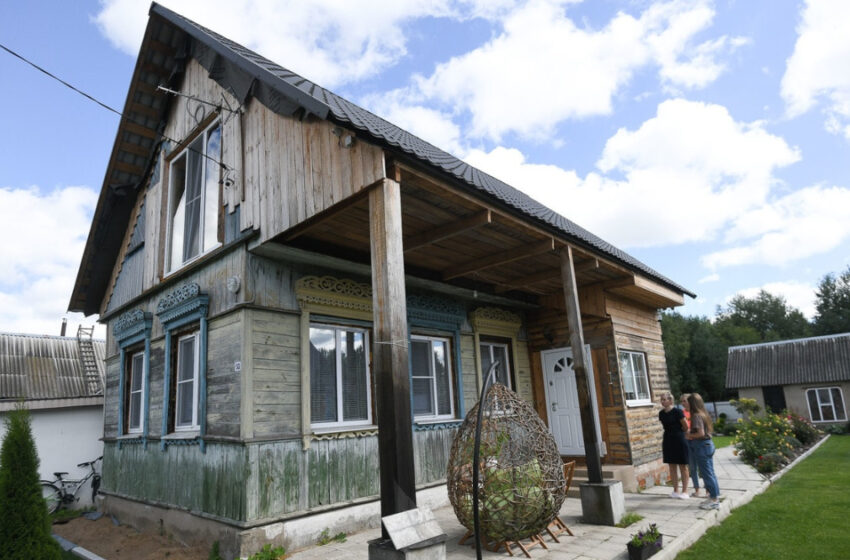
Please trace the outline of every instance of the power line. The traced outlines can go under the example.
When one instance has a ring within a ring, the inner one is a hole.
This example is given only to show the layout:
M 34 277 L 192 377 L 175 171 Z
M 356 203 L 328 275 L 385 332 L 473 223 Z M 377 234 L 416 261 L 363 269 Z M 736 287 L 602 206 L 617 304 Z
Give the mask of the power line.
M 121 112 L 100 101 L 91 95 L 79 89 L 65 81 L 11 49 L 0 43 L 0 48 L 29 65 L 81 95 L 122 118 L 126 118 L 130 122 L 144 126 L 142 123 L 139 123 L 126 116 Z M 228 172 L 235 171 L 222 162 L 190 146 L 187 150 L 192 151 L 217 164 L 223 169 Z M 179 146 L 179 142 L 163 134 L 159 134 L 162 138 Z M 196 101 L 215 106 L 222 110 L 221 106 L 192 97 Z M 170 94 L 179 95 L 179 93 L 160 86 L 159 88 Z

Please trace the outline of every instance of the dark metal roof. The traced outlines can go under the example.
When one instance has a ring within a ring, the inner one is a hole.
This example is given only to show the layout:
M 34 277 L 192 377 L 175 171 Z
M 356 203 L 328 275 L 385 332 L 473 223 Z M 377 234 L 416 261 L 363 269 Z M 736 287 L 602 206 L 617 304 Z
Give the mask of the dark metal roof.
M 726 386 L 730 388 L 758 387 L 780 385 L 850 381 L 850 333 L 751 345 L 730 347 L 728 355 Z
M 78 339 L 74 337 L 0 333 L 0 401 L 34 400 L 45 399 L 62 399 L 93 396 L 88 389 L 85 369 L 80 353 Z M 103 378 L 104 341 L 94 340 L 92 342 L 101 379 Z
M 516 189 L 366 110 L 246 48 L 160 5 L 152 3 L 149 20 L 101 193 L 69 306 L 70 310 L 91 314 L 97 311 L 108 287 L 108 282 L 133 206 L 150 169 L 168 110 L 169 96 L 155 89 L 158 83 L 176 87 L 187 55 L 196 57 L 215 80 L 242 101 L 252 96 L 277 113 L 290 115 L 300 110 L 356 130 L 365 139 L 382 146 L 398 157 L 406 157 L 450 181 L 453 185 L 547 229 L 573 243 L 636 272 L 641 273 L 681 294 L 695 295 L 631 256 Z
M 254 52 L 159 5 L 154 3 L 150 12 L 169 20 L 196 39 L 203 42 L 225 59 L 237 65 L 240 69 L 273 88 L 280 94 L 291 99 L 313 114 L 351 126 L 381 143 L 400 150 L 406 154 L 461 181 L 487 197 L 496 199 L 503 204 L 574 239 L 581 245 L 594 249 L 635 270 L 641 272 L 679 292 L 695 297 L 693 293 L 670 280 L 636 259 L 520 191 L 326 89 L 282 67 Z

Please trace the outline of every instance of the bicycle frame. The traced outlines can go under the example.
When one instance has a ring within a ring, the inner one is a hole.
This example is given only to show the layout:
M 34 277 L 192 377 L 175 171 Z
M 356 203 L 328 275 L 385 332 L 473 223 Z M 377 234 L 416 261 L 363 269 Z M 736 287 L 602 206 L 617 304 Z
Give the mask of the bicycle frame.
M 91 470 L 83 478 L 77 479 L 62 478 L 69 473 L 65 472 L 54 472 L 55 479 L 51 481 L 41 480 L 42 494 L 47 503 L 48 512 L 52 513 L 59 509 L 62 505 L 72 503 L 78 500 L 77 494 L 90 478 L 92 481 L 92 502 L 94 502 L 99 489 L 101 475 L 96 470 L 93 464 L 102 459 L 102 456 L 91 461 L 78 464 L 77 467 L 82 468 L 88 467 Z

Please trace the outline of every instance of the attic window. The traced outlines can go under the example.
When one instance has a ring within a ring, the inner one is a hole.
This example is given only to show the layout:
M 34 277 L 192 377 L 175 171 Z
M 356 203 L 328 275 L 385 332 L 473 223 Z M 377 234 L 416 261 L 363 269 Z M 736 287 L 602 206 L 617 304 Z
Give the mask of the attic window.
M 173 271 L 219 245 L 218 231 L 220 162 L 221 156 L 221 128 L 219 123 L 215 123 L 196 138 L 176 157 L 171 161 L 168 212 L 169 235 L 168 256 L 168 270 Z

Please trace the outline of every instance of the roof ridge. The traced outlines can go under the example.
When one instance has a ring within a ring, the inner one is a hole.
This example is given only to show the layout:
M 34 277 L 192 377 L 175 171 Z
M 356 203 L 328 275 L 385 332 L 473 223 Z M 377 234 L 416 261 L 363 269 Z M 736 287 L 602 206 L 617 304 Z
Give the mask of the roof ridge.
M 824 335 L 791 339 L 778 341 L 757 343 L 745 345 L 731 346 L 728 349 L 729 353 L 735 350 L 759 347 L 775 346 L 819 340 L 833 339 L 837 338 L 850 337 L 850 332 L 827 335 Z

